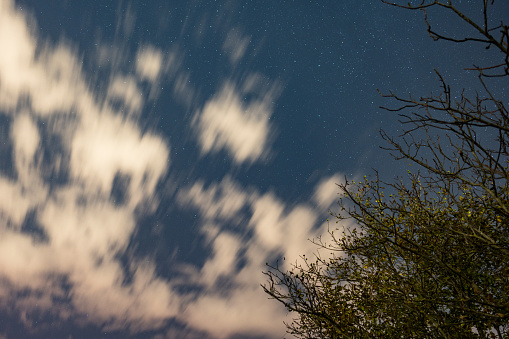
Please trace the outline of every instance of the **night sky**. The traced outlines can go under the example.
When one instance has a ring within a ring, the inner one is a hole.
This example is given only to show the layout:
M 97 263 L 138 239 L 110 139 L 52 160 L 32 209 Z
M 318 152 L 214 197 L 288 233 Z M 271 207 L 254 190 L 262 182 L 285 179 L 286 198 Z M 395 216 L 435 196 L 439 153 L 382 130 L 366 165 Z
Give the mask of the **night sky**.
M 396 136 L 402 131 L 397 116 L 378 107 L 396 104 L 380 96 L 377 91 L 420 96 L 440 91 L 435 67 L 458 95 L 463 87 L 469 92 L 477 90 L 476 75 L 463 68 L 488 65 L 501 56 L 478 45 L 435 42 L 428 35 L 422 14 L 366 0 L 296 1 L 66 1 L 60 0 L 18 1 L 0 0 L 0 338 L 282 338 L 285 334 L 286 310 L 263 293 L 265 263 L 286 257 L 285 266 L 303 254 L 311 255 L 316 248 L 308 241 L 327 232 L 328 209 L 334 208 L 338 195 L 337 183 L 375 173 L 388 180 L 407 171 L 408 163 L 394 161 L 386 151 L 378 130 Z M 429 10 L 430 23 L 438 30 L 454 36 L 476 35 L 448 12 Z M 461 0 L 457 6 L 475 19 L 481 19 L 481 1 Z M 494 23 L 509 13 L 509 2 L 500 0 L 492 12 Z M 507 84 L 500 84 L 494 92 L 506 93 Z

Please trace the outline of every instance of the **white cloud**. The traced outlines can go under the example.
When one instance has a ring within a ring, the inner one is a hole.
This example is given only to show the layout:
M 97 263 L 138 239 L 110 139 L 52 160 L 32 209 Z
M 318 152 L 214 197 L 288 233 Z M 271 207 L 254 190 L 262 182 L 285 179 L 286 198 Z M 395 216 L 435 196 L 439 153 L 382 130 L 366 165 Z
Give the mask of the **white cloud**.
M 194 327 L 208 332 L 219 338 L 224 338 L 237 333 L 247 333 L 278 336 L 284 333 L 283 319 L 287 319 L 287 315 L 283 307 L 267 298 L 259 285 L 266 280 L 262 272 L 266 270 L 265 262 L 272 262 L 277 256 L 283 256 L 288 259 L 280 264 L 283 269 L 287 269 L 303 254 L 311 258 L 318 248 L 308 240 L 327 235 L 327 224 L 317 225 L 322 211 L 313 209 L 309 204 L 300 204 L 292 207 L 285 203 L 273 193 L 260 194 L 258 190 L 251 188 L 242 188 L 230 176 L 218 184 L 212 184 L 205 188 L 201 182 L 181 191 L 179 201 L 180 205 L 199 209 L 204 220 L 201 231 L 206 236 L 212 247 L 212 253 L 194 280 L 206 286 L 206 290 L 187 306 L 184 319 Z M 324 180 L 316 188 L 317 192 L 324 190 Z M 231 221 L 238 226 L 233 229 L 226 227 Z M 221 289 L 218 284 L 226 283 L 227 289 Z M 243 267 L 238 271 L 234 269 L 241 262 Z M 247 235 L 253 230 L 253 236 Z
M 297 259 L 303 254 L 310 256 L 316 248 L 310 241 L 325 233 L 325 228 L 315 229 L 320 211 L 313 210 L 310 206 L 304 205 L 298 205 L 289 210 L 285 203 L 284 203 L 274 195 L 269 193 L 261 197 L 253 203 L 252 208 L 253 213 L 249 225 L 255 232 L 257 242 L 264 248 L 266 253 L 279 254 L 283 255 L 288 258 Z M 289 268 L 288 263 L 284 263 L 284 267 Z
M 229 297 L 224 297 L 217 295 L 208 295 L 200 298 L 186 309 L 184 316 L 188 323 L 194 327 L 208 332 L 219 338 L 225 338 L 237 334 L 249 333 L 253 335 L 267 335 L 277 337 L 282 337 L 286 331 L 282 322 L 285 318 L 285 311 L 278 305 L 274 305 L 274 301 L 269 299 L 260 292 L 261 287 L 257 283 L 256 286 L 236 289 Z M 258 281 L 264 277 L 260 275 Z
M 69 49 L 63 46 L 52 48 L 41 43 L 36 57 L 36 41 L 28 29 L 23 16 L 16 13 L 10 1 L 2 1 L 0 9 L 0 46 L 2 46 L 2 52 L 0 56 L 0 109 L 10 111 L 14 109 L 22 96 L 29 93 L 31 101 L 31 107 L 41 115 L 52 111 L 69 109 L 77 90 L 81 90 L 80 85 L 74 83 L 81 70 L 78 62 Z
M 8 225 L 8 221 L 15 224 L 12 226 L 20 227 L 31 205 L 30 199 L 24 194 L 22 186 L 14 183 L 5 178 L 0 177 L 0 193 L 0 229 Z
M 30 163 L 32 163 L 36 151 L 39 144 L 39 133 L 37 127 L 28 114 L 21 114 L 16 117 L 15 123 L 12 126 L 12 137 L 15 147 L 14 153 L 17 155 L 16 161 L 18 170 L 25 167 Z
M 162 69 L 163 63 L 163 57 L 161 52 L 153 47 L 149 46 L 139 50 L 137 56 L 136 67 L 136 71 L 139 77 L 143 80 L 147 80 L 153 83 L 157 80 L 159 76 Z
M 212 286 L 217 282 L 217 278 L 223 275 L 228 276 L 232 274 L 235 270 L 239 252 L 241 245 L 239 240 L 234 235 L 227 232 L 222 232 L 213 239 L 213 252 L 211 257 L 207 261 L 201 271 L 201 280 L 211 286 Z
M 15 13 L 12 1 L 0 1 L 0 45 L 3 51 L 0 55 L 0 109 L 12 109 L 16 106 L 19 96 L 25 89 L 25 85 L 31 77 L 31 65 L 34 57 L 35 47 L 34 39 L 29 33 L 24 17 Z
M 38 164 L 37 153 L 39 149 L 40 137 L 38 129 L 31 117 L 26 113 L 21 113 L 15 117 L 11 127 L 11 138 L 13 145 L 13 155 L 18 182 L 14 182 L 4 177 L 0 176 L 0 213 L 0 230 L 8 224 L 10 225 L 19 228 L 29 210 L 46 199 L 47 195 L 47 189 L 42 183 L 37 168 Z
M 33 199 L 37 189 L 39 188 L 40 184 L 36 168 L 38 159 L 36 159 L 36 152 L 39 148 L 40 138 L 38 129 L 33 120 L 26 113 L 22 113 L 15 117 L 14 121 L 11 127 L 11 137 L 13 145 L 13 155 L 19 182 L 22 183 L 23 188 L 31 193 Z
M 269 121 L 272 114 L 272 106 L 273 92 L 267 93 L 260 99 L 254 99 L 246 103 L 240 98 L 244 93 L 239 93 L 232 84 L 227 83 L 213 98 L 206 103 L 202 111 L 193 118 L 193 125 L 198 129 L 197 134 L 202 153 L 217 152 L 222 149 L 229 152 L 235 163 L 254 162 L 267 153 L 273 134 Z
M 203 181 L 198 181 L 189 188 L 180 191 L 178 195 L 178 199 L 181 205 L 191 204 L 200 210 L 201 215 L 209 219 L 233 219 L 244 205 L 249 201 L 255 198 L 254 192 L 250 193 L 242 188 L 229 177 L 225 177 L 219 184 L 211 184 L 206 190 Z
M 87 188 L 91 193 L 97 190 L 106 195 L 111 191 L 114 178 L 117 173 L 129 175 L 130 181 L 128 193 L 131 206 L 138 204 L 142 199 L 153 195 L 157 182 L 165 172 L 168 161 L 169 152 L 165 143 L 157 136 L 148 134 L 142 135 L 136 125 L 111 112 L 99 112 L 95 117 L 91 111 L 87 118 L 76 131 L 72 141 L 71 171 L 74 178 L 87 184 Z
M 75 274 L 80 279 L 75 281 L 73 295 L 74 307 L 83 312 L 85 311 L 89 314 L 89 318 L 99 324 L 108 323 L 107 329 L 122 329 L 129 328 L 134 332 L 145 330 L 156 329 L 164 325 L 168 319 L 177 315 L 179 311 L 179 301 L 176 293 L 170 290 L 166 281 L 155 277 L 154 268 L 145 264 L 139 264 L 135 272 L 132 283 L 126 286 L 121 286 L 122 274 L 119 266 L 111 261 L 102 265 L 86 274 Z
M 338 194 L 340 190 L 337 184 L 344 182 L 344 178 L 338 173 L 330 177 L 322 179 L 315 189 L 315 194 L 314 192 L 313 198 L 319 207 L 324 209 L 328 208 L 335 202 L 339 200 Z
M 253 213 L 250 222 L 255 231 L 258 240 L 270 251 L 274 251 L 280 248 L 280 244 L 282 244 L 285 239 L 286 235 L 282 226 L 281 221 L 283 217 L 284 205 L 280 203 L 274 195 L 269 193 L 263 196 L 252 205 Z
M 0 175 L 0 304 L 21 312 L 26 323 L 30 323 L 30 313 L 35 310 L 112 329 L 128 329 L 133 332 L 165 326 L 170 318 L 220 338 L 246 333 L 279 337 L 284 333 L 283 319 L 287 316 L 284 308 L 268 299 L 259 286 L 264 280 L 265 262 L 274 260 L 279 254 L 293 259 L 315 248 L 307 239 L 325 233 L 325 225 L 317 225 L 319 213 L 309 204 L 289 205 L 275 195 L 252 187 L 244 187 L 228 175 L 220 182 L 206 186 L 202 181 L 192 183 L 177 194 L 178 205 L 199 210 L 202 223 L 200 231 L 210 246 L 212 252 L 201 267 L 184 266 L 184 278 L 167 281 L 158 276 L 154 265 L 125 252 L 137 227 L 137 215 L 150 211 L 158 203 L 156 187 L 168 171 L 170 147 L 162 137 L 149 131 L 142 132 L 136 121 L 139 111 L 144 107 L 142 80 L 153 86 L 166 72 L 172 72 L 173 90 L 187 102 L 194 98 L 194 89 L 189 86 L 189 73 L 181 72 L 179 60 L 164 60 L 163 52 L 152 47 L 143 47 L 138 51 L 136 65 L 129 67 L 120 52 L 110 55 L 107 49 L 99 48 L 100 60 L 111 68 L 106 93 L 98 93 L 103 84 L 89 84 L 90 78 L 83 68 L 77 52 L 64 44 L 47 45 L 27 28 L 26 17 L 15 11 L 12 1 L 0 0 L 0 114 L 9 114 L 15 178 Z M 202 154 L 228 151 L 235 164 L 259 162 L 269 153 L 274 131 L 270 121 L 274 101 L 279 94 L 279 86 L 266 81 L 258 74 L 248 74 L 239 87 L 228 81 L 194 116 L 193 124 Z M 232 62 L 238 62 L 245 52 L 248 38 L 232 35 L 229 40 L 241 42 L 239 46 L 227 46 Z M 29 214 L 47 238 L 36 242 L 29 233 L 22 232 L 21 226 Z M 322 206 L 332 199 L 328 178 L 317 187 L 314 200 Z M 126 176 L 124 201 L 112 201 L 111 193 L 117 175 Z M 46 160 L 47 136 L 60 140 L 62 149 L 52 148 L 57 154 Z M 49 183 L 49 171 L 67 169 L 67 176 Z M 199 292 L 181 292 L 175 287 L 185 285 L 199 285 Z M 122 254 L 130 257 L 126 268 L 118 258 Z M 24 297 L 14 297 L 22 290 Z
M 155 187 L 167 171 L 169 160 L 169 146 L 161 137 L 149 132 L 142 132 L 132 117 L 109 106 L 111 98 L 121 99 L 132 111 L 140 109 L 144 102 L 130 96 L 139 91 L 135 80 L 113 74 L 107 99 L 88 85 L 76 52 L 61 43 L 54 46 L 42 42 L 27 29 L 26 17 L 15 11 L 12 1 L 0 0 L 0 114 L 10 114 L 12 147 L 16 173 L 15 179 L 0 174 L 0 279 L 0 304 L 8 304 L 11 310 L 23 310 L 26 319 L 33 310 L 39 309 L 62 318 L 82 316 L 83 321 L 118 328 L 130 327 L 132 331 L 157 328 L 179 314 L 180 300 L 169 282 L 156 276 L 155 267 L 131 257 L 130 267 L 124 268 L 117 257 L 125 251 L 136 226 L 136 215 L 157 202 Z M 127 175 L 126 198 L 123 203 L 109 201 L 114 179 L 117 174 Z M 35 241 L 30 233 L 21 232 L 21 225 L 31 210 L 34 216 L 32 221 L 45 235 L 47 240 Z M 57 183 L 47 182 L 48 171 L 68 167 L 70 175 Z M 61 149 L 42 140 L 44 134 L 62 141 Z M 60 306 L 58 299 L 49 296 L 62 296 L 70 299 L 71 310 Z M 133 272 L 132 282 L 125 284 L 125 268 Z M 49 147 L 58 154 L 48 158 L 44 151 Z M 144 71 L 143 75 L 151 77 L 155 75 L 154 68 Z M 70 290 L 64 293 L 62 284 L 65 280 Z M 12 298 L 23 290 L 25 297 Z M 127 73 L 113 68 L 112 73 Z
M 60 111 L 69 111 L 75 103 L 76 97 L 84 93 L 88 93 L 86 82 L 81 72 L 81 62 L 70 48 L 62 44 L 55 47 L 47 46 L 43 46 L 42 51 L 30 66 L 30 76 L 27 82 L 27 92 L 30 96 L 31 100 L 32 109 L 42 115 L 46 115 L 53 114 Z
M 28 287 L 35 289 L 46 287 L 44 273 L 51 273 L 47 270 L 52 267 L 52 256 L 47 246 L 40 244 L 35 244 L 31 238 L 14 230 L 7 230 L 3 229 L 1 233 L 0 240 L 0 264 L 2 268 L 1 278 L 6 279 L 10 286 L 21 290 Z M 7 291 L 1 291 L 0 295 L 9 294 Z M 0 286 L 0 290 L 4 286 Z
M 125 105 L 129 112 L 133 112 L 137 113 L 141 110 L 143 103 L 143 97 L 140 89 L 138 86 L 134 77 L 116 76 L 111 81 L 109 85 L 108 91 L 108 95 L 110 100 L 114 101 L 115 99 L 120 101 L 121 103 Z
M 64 257 L 71 258 L 80 257 L 86 260 L 93 258 L 100 258 L 113 259 L 108 257 L 126 248 L 135 224 L 130 209 L 119 208 L 100 199 L 96 201 L 88 201 L 80 207 L 80 202 L 75 199 L 85 192 L 78 189 L 69 189 L 61 192 L 47 204 L 41 212 L 39 220 L 49 236 L 51 247 L 56 251 L 68 254 Z M 69 269 L 72 262 L 63 264 L 65 269 Z

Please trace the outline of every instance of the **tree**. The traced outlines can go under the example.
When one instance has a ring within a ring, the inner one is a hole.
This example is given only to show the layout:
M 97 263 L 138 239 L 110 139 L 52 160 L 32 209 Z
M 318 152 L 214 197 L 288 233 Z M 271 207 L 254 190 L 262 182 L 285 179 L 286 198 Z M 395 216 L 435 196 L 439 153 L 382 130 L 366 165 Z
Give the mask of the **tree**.
M 304 264 L 296 264 L 289 270 L 283 270 L 277 265 L 268 267 L 266 284 L 261 287 L 272 297 L 297 316 L 287 327 L 288 333 L 303 338 L 509 338 L 509 333 L 509 152 L 509 113 L 503 101 L 496 99 L 489 85 L 492 80 L 506 80 L 509 75 L 509 27 L 502 22 L 492 28 L 488 13 L 495 0 L 482 2 L 483 23 L 477 23 L 457 9 L 452 0 L 423 1 L 417 5 L 392 4 L 382 0 L 389 5 L 423 12 L 428 32 L 433 39 L 458 43 L 473 42 L 501 51 L 501 62 L 495 65 L 473 67 L 483 92 L 470 99 L 463 91 L 456 100 L 443 77 L 437 72 L 441 86 L 440 95 L 403 98 L 391 92 L 383 96 L 398 103 L 395 108 L 385 108 L 399 114 L 405 132 L 395 139 L 382 131 L 389 152 L 396 158 L 417 165 L 418 171 L 408 171 L 408 176 L 391 183 L 384 182 L 377 177 L 338 185 L 342 194 L 338 212 L 331 212 L 338 226 L 351 221 L 354 226 L 329 230 L 331 240 L 315 239 L 314 244 L 328 252 L 326 258 L 318 254 L 313 260 L 303 257 Z M 433 29 L 427 15 L 431 7 L 451 12 L 478 33 L 475 37 L 462 38 L 445 36 Z

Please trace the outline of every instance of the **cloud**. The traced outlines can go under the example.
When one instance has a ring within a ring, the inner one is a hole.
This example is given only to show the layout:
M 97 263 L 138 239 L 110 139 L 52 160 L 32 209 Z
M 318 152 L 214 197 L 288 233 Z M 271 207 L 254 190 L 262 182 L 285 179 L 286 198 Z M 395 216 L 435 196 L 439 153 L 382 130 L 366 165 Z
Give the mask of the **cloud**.
M 305 205 L 297 205 L 291 209 L 283 202 L 271 193 L 267 193 L 254 202 L 252 206 L 252 214 L 249 225 L 255 232 L 256 241 L 265 249 L 265 253 L 279 254 L 286 257 L 297 259 L 302 255 L 311 255 L 316 247 L 309 241 L 325 233 L 325 228 L 315 229 L 319 214 L 311 206 Z M 289 268 L 286 262 L 284 267 Z M 268 256 L 266 261 L 270 261 Z
M 214 286 L 218 280 L 221 276 L 228 276 L 236 271 L 238 255 L 241 245 L 239 241 L 234 235 L 227 232 L 222 232 L 215 237 L 213 241 L 213 249 L 212 254 L 206 262 L 201 272 L 201 280 L 209 284 L 207 285 Z
M 250 36 L 243 37 L 239 30 L 240 29 L 231 29 L 228 33 L 223 45 L 223 51 L 228 57 L 230 61 L 233 65 L 237 64 L 244 55 L 246 51 L 250 41 Z
M 17 103 L 18 99 L 31 75 L 31 65 L 34 57 L 35 47 L 34 39 L 30 34 L 24 17 L 15 13 L 12 2 L 4 0 L 0 2 L 0 45 L 5 52 L 0 54 L 0 109 L 13 109 Z
M 130 4 L 127 4 L 126 8 L 122 10 L 117 10 L 117 15 L 116 20 L 117 22 L 115 32 L 117 36 L 122 34 L 123 39 L 127 39 L 131 37 L 134 30 L 136 26 L 136 15 L 133 11 Z
M 204 105 L 203 110 L 195 115 L 192 124 L 197 130 L 197 135 L 202 154 L 215 153 L 221 150 L 227 151 L 236 164 L 246 162 L 251 163 L 268 154 L 270 144 L 274 135 L 274 131 L 269 122 L 272 114 L 273 99 L 278 96 L 278 86 L 271 86 L 270 90 L 249 101 L 242 100 L 242 96 L 253 95 L 249 92 L 254 91 L 253 77 L 249 77 L 244 84 L 240 93 L 231 82 L 224 84 L 217 94 Z
M 187 208 L 198 209 L 203 219 L 201 229 L 212 249 L 210 256 L 193 280 L 206 288 L 187 306 L 183 318 L 195 328 L 206 331 L 219 338 L 226 338 L 237 333 L 248 333 L 260 335 L 276 335 L 284 333 L 283 320 L 289 316 L 281 305 L 269 300 L 258 285 L 266 280 L 262 272 L 267 269 L 265 263 L 285 256 L 288 260 L 280 262 L 282 269 L 288 269 L 302 254 L 311 258 L 317 247 L 308 240 L 322 236 L 326 241 L 327 231 L 327 223 L 318 224 L 322 211 L 316 209 L 310 204 L 299 204 L 291 207 L 273 193 L 262 193 L 251 187 L 242 187 L 229 176 L 220 182 L 206 187 L 202 182 L 196 183 L 180 191 L 179 203 Z M 324 180 L 316 187 L 316 191 L 323 191 Z
M 285 319 L 285 311 L 280 307 L 274 307 L 274 301 L 269 299 L 261 293 L 259 283 L 254 287 L 237 289 L 227 298 L 216 295 L 211 295 L 203 296 L 194 303 L 190 304 L 186 310 L 184 315 L 189 324 L 198 329 L 204 329 L 218 338 L 226 338 L 236 334 L 249 333 L 252 335 L 268 335 L 281 337 L 284 333 L 284 325 L 279 321 L 273 321 L 276 319 L 281 320 Z M 261 274 L 258 278 L 262 278 Z
M 31 205 L 31 199 L 24 194 L 22 185 L 14 184 L 6 178 L 0 177 L 0 190 L 2 193 L 0 196 L 0 229 L 7 226 L 11 222 L 14 227 L 20 227 Z
M 264 192 L 253 186 L 243 186 L 231 172 L 218 182 L 207 184 L 205 179 L 180 185 L 174 204 L 199 214 L 199 232 L 210 252 L 199 265 L 177 263 L 184 273 L 175 279 L 164 279 L 158 274 L 156 265 L 131 253 L 128 245 L 136 240 L 139 217 L 155 210 L 159 202 L 158 186 L 171 169 L 171 145 L 158 133 L 140 129 L 138 118 L 160 79 L 172 80 L 174 94 L 187 103 L 197 98 L 189 82 L 192 72 L 182 71 L 180 54 L 173 50 L 169 54 L 147 44 L 136 51 L 136 65 L 125 63 L 127 47 L 115 52 L 99 42 L 97 61 L 107 74 L 96 81 L 83 67 L 78 51 L 63 43 L 47 44 L 28 25 L 27 18 L 15 9 L 12 1 L 0 0 L 0 114 L 8 118 L 15 175 L 0 174 L 0 304 L 18 313 L 27 326 L 38 311 L 60 320 L 112 330 L 127 329 L 134 333 L 146 330 L 161 330 L 170 338 L 175 332 L 165 327 L 173 320 L 183 324 L 189 336 L 208 334 L 218 338 L 246 334 L 280 337 L 285 330 L 281 321 L 288 316 L 284 308 L 268 299 L 259 286 L 264 280 L 265 264 L 284 256 L 292 258 L 311 253 L 315 247 L 307 240 L 326 233 L 326 224 L 319 225 L 320 208 L 333 201 L 333 192 L 328 186 L 336 177 L 325 179 L 315 189 L 314 202 L 297 204 L 287 203 L 272 192 Z M 262 161 L 269 154 L 276 130 L 271 121 L 274 102 L 280 94 L 281 86 L 256 73 L 245 73 L 242 81 L 228 80 L 195 112 L 191 127 L 202 155 L 227 152 L 235 165 Z M 232 30 L 224 47 L 233 63 L 237 63 L 246 51 L 248 40 Z M 122 31 L 131 35 L 135 16 L 131 11 Z M 27 223 L 42 236 L 26 230 Z
M 16 119 L 12 127 L 12 137 L 15 147 L 14 153 L 17 155 L 16 161 L 18 170 L 27 167 L 29 163 L 32 163 L 34 156 L 39 144 L 39 131 L 33 121 L 28 115 L 21 113 Z
M 86 188 L 92 195 L 95 191 L 108 195 L 111 191 L 116 173 L 124 174 L 129 176 L 128 200 L 131 207 L 135 207 L 142 199 L 153 196 L 157 182 L 165 172 L 168 163 L 169 151 L 164 141 L 159 136 L 148 134 L 142 135 L 137 126 L 110 111 L 102 112 L 95 117 L 90 116 L 77 128 L 72 141 L 72 153 L 70 161 L 72 175 L 74 179 L 87 184 Z
M 76 52 L 61 42 L 53 46 L 40 40 L 27 27 L 26 17 L 15 11 L 13 2 L 2 0 L 0 6 L 0 113 L 9 116 L 13 156 L 16 174 L 14 178 L 0 174 L 0 268 L 0 302 L 10 304 L 11 309 L 23 311 L 26 317 L 40 308 L 62 319 L 69 317 L 81 318 L 101 326 L 105 324 L 110 328 L 129 328 L 133 331 L 157 328 L 179 313 L 180 301 L 169 282 L 158 277 L 153 266 L 137 258 L 131 258 L 127 268 L 118 259 L 125 251 L 136 227 L 137 215 L 150 210 L 157 203 L 156 186 L 169 168 L 169 144 L 156 134 L 141 131 L 134 117 L 109 105 L 112 98 L 120 100 L 132 111 L 140 111 L 143 101 L 134 95 L 140 91 L 136 78 L 121 76 L 131 70 L 116 70 L 111 79 L 107 99 L 88 85 Z M 115 180 L 120 175 L 126 178 L 123 186 L 125 198 L 121 203 L 111 198 Z M 45 236 L 39 241 L 21 227 L 27 220 Z M 158 75 L 158 68 L 145 66 L 139 75 L 152 81 Z M 68 175 L 54 178 L 51 171 L 66 170 Z M 47 141 L 60 139 L 61 147 Z M 72 307 L 62 307 L 63 302 Z
M 121 76 L 117 76 L 110 81 L 108 92 L 108 98 L 113 102 L 118 101 L 125 105 L 128 112 L 140 112 L 143 104 L 143 98 L 141 90 L 138 86 L 136 80 L 132 77 Z
M 313 196 L 314 200 L 320 208 L 326 209 L 330 207 L 334 203 L 338 200 L 338 196 L 339 190 L 337 184 L 344 182 L 344 177 L 342 178 L 338 173 L 328 178 L 323 178 L 319 183 L 315 189 L 315 192 Z
M 239 184 L 233 181 L 231 177 L 227 176 L 219 184 L 213 183 L 206 189 L 203 181 L 197 181 L 190 187 L 180 191 L 178 195 L 178 200 L 181 205 L 191 205 L 199 209 L 202 216 L 211 220 L 230 220 L 234 218 L 246 204 L 256 196 L 255 192 L 250 192 L 245 189 L 241 188 Z
M 138 51 L 136 62 L 136 73 L 142 80 L 146 80 L 154 83 L 158 78 L 162 69 L 163 63 L 163 57 L 161 52 L 153 47 L 149 46 Z

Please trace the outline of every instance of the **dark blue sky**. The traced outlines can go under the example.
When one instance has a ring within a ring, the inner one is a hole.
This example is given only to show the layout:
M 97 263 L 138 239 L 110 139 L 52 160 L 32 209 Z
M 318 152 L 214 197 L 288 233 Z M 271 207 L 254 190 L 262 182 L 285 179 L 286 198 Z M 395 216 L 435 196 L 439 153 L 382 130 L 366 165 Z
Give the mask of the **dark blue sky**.
M 378 108 L 393 104 L 376 92 L 423 95 L 440 90 L 435 67 L 456 92 L 476 90 L 475 74 L 463 68 L 490 65 L 500 56 L 477 45 L 435 42 L 428 36 L 422 13 L 406 11 L 374 1 L 30 1 L 0 1 L 0 122 L 0 188 L 6 193 L 0 202 L 0 314 L 0 338 L 154 338 L 282 338 L 286 312 L 265 296 L 260 287 L 265 262 L 284 256 L 292 259 L 315 250 L 308 240 L 325 233 L 328 212 L 337 199 L 336 181 L 378 173 L 386 180 L 405 172 L 407 164 L 396 162 L 381 147 L 380 128 L 395 136 L 402 131 L 396 115 Z M 451 35 L 475 34 L 445 11 L 428 11 L 432 26 Z M 458 7 L 477 20 L 482 15 L 477 1 L 457 1 Z M 500 0 L 491 14 L 495 23 L 509 12 L 508 3 Z M 505 93 L 505 83 L 493 90 Z

